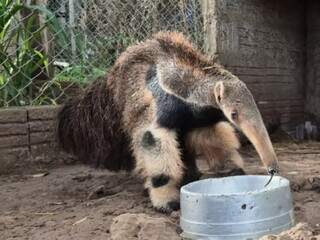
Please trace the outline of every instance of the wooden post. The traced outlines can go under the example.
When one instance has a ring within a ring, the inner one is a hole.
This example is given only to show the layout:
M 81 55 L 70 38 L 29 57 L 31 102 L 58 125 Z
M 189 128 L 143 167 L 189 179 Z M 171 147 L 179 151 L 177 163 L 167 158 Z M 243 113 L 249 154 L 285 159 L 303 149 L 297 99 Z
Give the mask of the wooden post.
M 53 53 L 52 50 L 54 49 L 53 42 L 53 37 L 48 28 L 44 28 L 42 32 L 42 37 L 41 35 L 43 50 L 44 48 L 44 53 L 45 53 L 48 59 L 48 75 L 49 79 L 53 78 L 54 76 Z M 42 26 L 46 24 L 46 20 L 44 16 L 40 14 L 39 19 L 40 26 Z M 47 6 L 48 2 L 48 0 L 37 0 L 37 4 Z
M 218 31 L 217 27 L 216 10 L 216 0 L 202 0 L 204 1 L 199 1 L 201 2 L 201 6 L 203 18 L 203 23 L 204 27 L 203 32 L 204 30 L 204 48 L 205 52 L 212 56 L 216 54 L 218 46 L 217 45 L 217 31 Z

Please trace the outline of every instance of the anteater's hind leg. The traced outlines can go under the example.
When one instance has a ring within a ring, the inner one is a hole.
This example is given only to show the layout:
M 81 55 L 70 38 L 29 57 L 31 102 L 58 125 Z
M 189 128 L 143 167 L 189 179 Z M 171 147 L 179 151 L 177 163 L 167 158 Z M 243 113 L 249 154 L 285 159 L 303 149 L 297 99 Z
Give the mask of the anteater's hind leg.
M 207 161 L 210 169 L 218 171 L 224 168 L 227 161 L 229 160 L 236 165 L 237 169 L 243 169 L 243 160 L 241 156 L 238 151 L 240 147 L 240 143 L 233 127 L 227 122 L 224 121 L 216 123 L 214 126 L 203 128 L 196 129 L 189 133 L 186 140 L 188 148 L 194 148 L 196 152 L 204 157 Z
M 154 207 L 159 210 L 164 212 L 168 212 L 179 209 L 179 186 L 182 180 L 184 172 L 184 168 L 179 148 L 179 144 L 177 140 L 177 135 L 175 131 L 151 125 L 153 126 L 140 128 L 133 135 L 133 151 L 137 162 L 136 165 L 136 171 L 142 174 L 146 177 L 146 182 L 145 186 L 149 189 L 149 196 Z

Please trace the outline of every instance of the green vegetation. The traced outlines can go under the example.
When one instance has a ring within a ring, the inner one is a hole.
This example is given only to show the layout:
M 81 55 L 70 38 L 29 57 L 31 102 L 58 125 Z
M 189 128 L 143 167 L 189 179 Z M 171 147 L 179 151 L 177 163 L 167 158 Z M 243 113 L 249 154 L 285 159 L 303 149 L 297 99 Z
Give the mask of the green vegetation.
M 110 36 L 90 39 L 85 32 L 77 29 L 64 28 L 51 11 L 44 6 L 34 5 L 25 5 L 21 0 L 0 0 L 0 107 L 29 105 L 58 104 L 57 100 L 63 99 L 67 89 L 73 86 L 80 87 L 84 87 L 89 83 L 99 77 L 104 76 L 109 68 L 111 67 L 118 56 L 124 49 L 136 40 L 120 33 Z M 49 58 L 44 51 L 39 50 L 39 43 L 42 43 L 42 34 L 45 29 L 52 33 L 54 44 L 53 55 L 56 60 L 60 58 L 68 66 L 60 68 L 53 65 L 53 62 L 49 63 Z M 74 39 L 75 51 L 71 50 L 71 43 L 72 35 Z M 41 15 L 45 21 L 41 24 L 38 17 Z M 59 56 L 54 52 L 60 52 Z M 49 72 L 50 66 L 53 71 Z
M 27 6 L 23 4 L 18 0 L 0 0 L 0 106 L 21 105 L 29 104 L 32 100 L 33 91 L 31 79 L 41 73 L 38 72 L 47 72 L 48 68 L 48 61 L 47 56 L 40 51 L 35 47 L 41 36 L 41 33 L 48 24 L 53 21 L 54 17 L 47 9 L 41 6 Z M 38 21 L 39 14 L 44 14 L 48 20 L 45 24 L 39 26 Z M 30 13 L 21 20 L 19 20 L 23 11 Z

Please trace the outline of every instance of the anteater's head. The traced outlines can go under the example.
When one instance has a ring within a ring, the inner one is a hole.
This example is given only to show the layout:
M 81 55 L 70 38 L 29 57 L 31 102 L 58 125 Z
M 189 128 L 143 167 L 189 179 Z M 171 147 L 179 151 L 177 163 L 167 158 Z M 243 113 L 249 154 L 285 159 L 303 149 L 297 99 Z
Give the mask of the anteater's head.
M 214 87 L 214 95 L 218 106 L 229 120 L 231 122 L 247 136 L 256 149 L 262 161 L 267 168 L 269 173 L 274 173 L 278 171 L 278 161 L 263 120 L 251 93 L 245 84 L 245 83 L 236 78 L 235 79 L 217 82 Z

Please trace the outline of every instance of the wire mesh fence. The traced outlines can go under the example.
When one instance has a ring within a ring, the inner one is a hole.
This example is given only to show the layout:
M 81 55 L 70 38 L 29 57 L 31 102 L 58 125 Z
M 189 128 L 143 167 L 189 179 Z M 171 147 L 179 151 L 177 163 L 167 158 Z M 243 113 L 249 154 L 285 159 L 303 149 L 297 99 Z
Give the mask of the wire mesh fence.
M 0 107 L 28 105 L 57 104 L 62 103 L 68 96 L 75 94 L 89 83 L 97 78 L 106 74 L 118 56 L 127 46 L 144 39 L 161 30 L 172 30 L 184 32 L 201 48 L 203 47 L 203 19 L 201 9 L 201 1 L 191 0 L 92 0 L 0 0 L 0 89 Z

